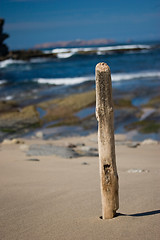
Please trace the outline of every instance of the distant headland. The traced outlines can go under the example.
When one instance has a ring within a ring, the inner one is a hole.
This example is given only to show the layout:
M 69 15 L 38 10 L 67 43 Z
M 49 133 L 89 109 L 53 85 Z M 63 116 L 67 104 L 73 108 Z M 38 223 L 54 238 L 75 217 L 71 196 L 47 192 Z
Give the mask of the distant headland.
M 38 44 L 35 45 L 34 48 L 39 49 L 49 48 L 62 47 L 77 47 L 90 46 L 94 46 L 110 44 L 115 43 L 115 40 L 111 39 L 97 39 L 87 40 L 83 40 L 77 39 L 79 40 L 64 41 L 50 42 L 46 43 Z
M 160 44 L 154 44 L 149 46 L 142 44 L 132 44 L 131 46 L 131 41 L 127 41 L 127 45 L 119 44 L 121 45 L 114 46 L 106 46 L 114 44 L 115 45 L 116 41 L 112 39 L 102 39 L 82 40 L 80 39 L 68 41 L 61 41 L 44 43 L 40 44 L 36 44 L 35 46 L 30 49 L 10 50 L 8 46 L 4 42 L 9 36 L 8 34 L 3 32 L 4 19 L 0 19 L 0 61 L 3 61 L 8 59 L 19 60 L 30 61 L 30 59 L 35 58 L 66 58 L 70 57 L 74 55 L 91 55 L 96 54 L 96 55 L 116 53 L 119 54 L 119 53 L 132 52 L 134 51 L 137 52 L 150 49 L 159 48 L 160 48 Z M 64 48 L 62 49 L 55 49 L 53 48 Z M 100 46 L 104 46 L 101 49 Z M 73 50 L 72 48 L 77 48 Z M 69 49 L 64 49 L 67 48 Z

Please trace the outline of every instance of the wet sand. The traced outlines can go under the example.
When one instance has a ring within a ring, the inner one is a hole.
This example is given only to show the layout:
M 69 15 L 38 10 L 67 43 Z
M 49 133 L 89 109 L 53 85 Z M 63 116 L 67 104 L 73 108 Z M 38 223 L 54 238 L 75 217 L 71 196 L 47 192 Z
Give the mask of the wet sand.
M 159 226 L 160 220 L 160 189 L 159 185 L 160 179 L 160 149 L 159 144 L 152 144 L 142 145 L 132 148 L 126 145 L 122 137 L 116 146 L 116 151 L 119 180 L 120 206 L 117 216 L 111 220 L 101 220 L 101 203 L 99 181 L 98 157 L 88 156 L 66 159 L 55 155 L 45 156 L 27 156 L 26 152 L 29 146 L 33 144 L 53 144 L 59 146 L 68 146 L 68 144 L 75 144 L 82 143 L 93 148 L 97 147 L 96 134 L 85 137 L 64 138 L 59 140 L 47 141 L 39 139 L 29 140 L 23 139 L 24 143 L 14 144 L 0 144 L 0 239 L 5 240 L 54 240 L 64 240 L 81 239 L 94 240 L 105 239 L 109 240 L 114 239 L 131 240 L 133 239 L 158 240 L 160 235 L 160 230 Z

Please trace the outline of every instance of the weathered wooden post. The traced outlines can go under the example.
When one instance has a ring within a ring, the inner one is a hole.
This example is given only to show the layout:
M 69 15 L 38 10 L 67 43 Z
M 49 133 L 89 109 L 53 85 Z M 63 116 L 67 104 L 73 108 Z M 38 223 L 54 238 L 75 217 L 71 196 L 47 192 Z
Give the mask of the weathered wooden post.
M 115 147 L 114 133 L 113 112 L 112 92 L 111 77 L 110 69 L 107 64 L 102 62 L 96 65 L 96 115 L 98 122 L 98 140 L 99 156 L 100 178 L 101 189 L 102 209 L 102 215 L 103 219 L 110 219 L 114 217 L 116 213 L 116 211 L 119 207 L 118 186 L 118 177 L 116 164 Z

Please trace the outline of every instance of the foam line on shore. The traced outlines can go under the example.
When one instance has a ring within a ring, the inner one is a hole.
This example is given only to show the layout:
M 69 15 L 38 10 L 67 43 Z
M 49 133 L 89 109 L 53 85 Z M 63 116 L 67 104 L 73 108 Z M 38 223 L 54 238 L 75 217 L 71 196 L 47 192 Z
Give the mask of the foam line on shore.
M 95 80 L 95 76 L 94 75 L 92 76 L 82 77 L 64 78 L 38 78 L 33 80 L 37 82 L 40 84 L 47 84 L 64 85 L 70 85 L 79 84 L 83 82 L 89 81 L 93 81 Z M 120 81 L 136 79 L 155 78 L 160 78 L 160 71 L 149 72 L 149 71 L 147 72 L 129 73 L 113 73 L 112 76 L 112 81 Z

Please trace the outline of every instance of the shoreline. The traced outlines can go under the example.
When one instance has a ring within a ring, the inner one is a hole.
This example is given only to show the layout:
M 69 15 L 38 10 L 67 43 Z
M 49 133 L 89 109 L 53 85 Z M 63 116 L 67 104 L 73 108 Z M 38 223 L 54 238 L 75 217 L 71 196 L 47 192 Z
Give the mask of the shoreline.
M 14 50 L 10 50 L 7 54 L 3 55 L 0 56 L 0 62 L 3 61 L 10 59 L 15 60 L 22 60 L 29 61 L 33 58 L 42 58 L 40 59 L 47 58 L 52 58 L 50 59 L 59 58 L 66 58 L 70 57 L 74 55 L 98 55 L 96 54 L 101 55 L 120 54 L 133 52 L 138 53 L 136 52 L 151 51 L 160 48 L 159 40 L 156 45 L 155 41 L 153 43 L 148 45 L 147 43 L 143 44 L 131 43 L 119 43 L 121 44 L 110 42 L 103 44 L 99 42 L 99 44 L 95 45 L 83 45 L 74 44 L 64 46 L 52 45 L 43 47 L 43 45 L 38 47 L 33 48 L 24 50 L 25 49 Z M 47 49 L 53 49 L 51 50 L 45 50 Z
M 160 85 L 159 80 L 160 76 L 159 67 L 159 46 L 152 43 L 142 44 L 130 44 L 109 46 L 103 47 L 56 49 L 52 52 L 43 54 L 49 54 L 56 55 L 55 59 L 44 61 L 39 50 L 21 50 L 13 52 L 14 57 L 20 59 L 24 57 L 27 61 L 17 60 L 6 60 L 6 62 L 0 62 L 2 73 L 2 78 L 0 81 L 0 142 L 5 138 L 12 138 L 28 136 L 34 137 L 39 130 L 45 139 L 58 137 L 58 133 L 61 137 L 70 136 L 74 131 L 78 135 L 85 135 L 97 131 L 97 123 L 94 110 L 95 106 L 95 85 L 94 66 L 101 61 L 107 61 L 110 66 L 111 71 L 114 106 L 114 113 L 115 132 L 129 134 L 129 137 L 133 137 L 133 140 L 142 140 L 142 134 L 146 138 L 160 139 L 160 98 L 159 89 Z
M 6 138 L 11 138 L 9 139 L 20 137 L 35 138 L 39 138 L 39 134 L 42 139 L 56 139 L 74 135 L 81 136 L 90 134 L 97 131 L 97 121 L 95 115 L 95 90 L 92 88 L 94 83 L 90 83 L 90 91 L 81 91 L 89 84 L 87 83 L 81 86 L 77 86 L 76 90 L 72 94 L 72 88 L 69 90 L 71 91 L 64 96 L 57 96 L 45 98 L 41 101 L 37 99 L 36 102 L 24 105 L 24 106 L 17 101 L 12 100 L 4 101 L 0 101 L 0 141 L 2 141 Z M 139 91 L 130 91 L 126 90 L 124 91 L 113 88 L 115 133 L 119 134 L 119 133 L 127 135 L 129 140 L 142 141 L 146 138 L 151 138 L 156 140 L 160 140 L 160 125 L 158 120 L 160 117 L 159 106 L 160 108 L 160 98 L 157 89 L 155 88 L 152 93 L 149 100 L 144 104 L 138 105 L 138 96 L 142 90 L 142 87 Z M 149 88 L 144 87 L 142 91 L 148 93 Z M 136 99 L 136 105 L 133 105 L 134 99 Z M 141 96 L 140 103 L 142 100 L 142 94 Z M 77 88 L 81 89 L 79 92 Z

